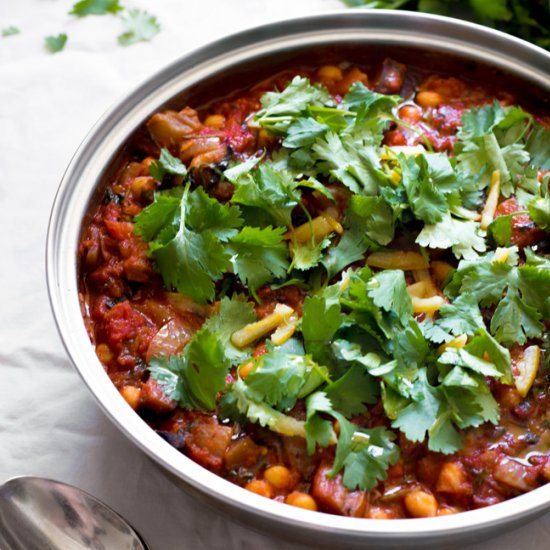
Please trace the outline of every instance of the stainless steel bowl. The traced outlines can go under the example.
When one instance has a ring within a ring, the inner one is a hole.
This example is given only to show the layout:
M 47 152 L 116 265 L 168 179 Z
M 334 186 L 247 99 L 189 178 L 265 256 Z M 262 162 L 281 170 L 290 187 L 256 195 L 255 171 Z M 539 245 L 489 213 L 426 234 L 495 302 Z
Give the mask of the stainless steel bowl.
M 256 28 L 222 39 L 181 58 L 154 75 L 111 108 L 96 125 L 77 151 L 62 180 L 52 211 L 47 242 L 47 272 L 50 297 L 57 324 L 66 349 L 87 386 L 110 418 L 129 438 L 190 491 L 251 526 L 299 540 L 338 547 L 369 544 L 397 547 L 432 544 L 440 547 L 496 535 L 534 518 L 550 508 L 550 484 L 501 504 L 452 516 L 425 519 L 384 521 L 348 518 L 302 510 L 260 497 L 236 486 L 199 466 L 156 435 L 127 405 L 109 379 L 94 352 L 82 321 L 77 280 L 77 250 L 82 224 L 92 203 L 98 199 L 96 189 L 132 134 L 153 113 L 173 103 L 182 105 L 189 101 L 196 105 L 216 95 L 221 87 L 238 89 L 286 66 L 291 66 L 306 59 L 318 63 L 334 58 L 358 60 L 388 54 L 429 69 L 436 70 L 445 58 L 451 56 L 454 70 L 521 89 L 521 96 L 540 107 L 550 93 L 550 55 L 541 49 L 507 35 L 475 25 L 446 18 L 405 12 L 347 10 L 336 13 L 284 21 Z

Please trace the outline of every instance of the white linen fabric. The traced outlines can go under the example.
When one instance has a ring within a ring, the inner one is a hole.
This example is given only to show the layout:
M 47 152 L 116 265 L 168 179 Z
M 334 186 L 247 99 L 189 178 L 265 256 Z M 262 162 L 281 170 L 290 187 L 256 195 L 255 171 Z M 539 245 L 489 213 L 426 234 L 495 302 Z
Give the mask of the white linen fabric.
M 80 486 L 110 505 L 138 528 L 153 550 L 239 549 L 294 550 L 306 547 L 286 542 L 273 534 L 259 534 L 211 510 L 172 484 L 160 470 L 113 426 L 103 414 L 70 363 L 56 331 L 47 296 L 44 263 L 45 240 L 50 209 L 61 176 L 77 146 L 100 115 L 120 96 L 127 92 L 152 73 L 189 50 L 226 34 L 280 18 L 345 8 L 339 0 L 155 0 L 122 0 L 125 6 L 147 9 L 158 17 L 163 29 L 153 41 L 125 48 L 118 45 L 115 37 L 121 32 L 121 20 L 112 16 L 77 18 L 67 15 L 74 0 L 0 0 L 0 30 L 14 24 L 22 32 L 17 35 L 0 39 L 0 468 L 0 482 L 17 475 L 31 474 L 53 478 Z M 549 515 L 508 535 L 469 548 L 489 550 L 549 548 L 550 542 Z M 66 49 L 52 56 L 44 48 L 44 36 L 68 33 Z

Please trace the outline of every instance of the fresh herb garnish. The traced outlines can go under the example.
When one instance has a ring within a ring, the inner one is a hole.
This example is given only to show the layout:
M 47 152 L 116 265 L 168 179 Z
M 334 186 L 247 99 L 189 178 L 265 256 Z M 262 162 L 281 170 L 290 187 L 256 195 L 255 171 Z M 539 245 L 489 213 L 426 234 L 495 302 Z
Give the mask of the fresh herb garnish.
M 9 26 L 4 28 L 3 28 L 1 32 L 2 37 L 8 37 L 16 35 L 20 33 L 20 29 L 14 26 Z
M 146 11 L 137 9 L 131 9 L 123 13 L 122 18 L 124 26 L 124 32 L 118 36 L 118 43 L 123 46 L 128 46 L 143 41 L 151 41 L 160 31 L 160 25 L 156 17 Z
M 115 14 L 123 10 L 120 0 L 80 0 L 74 4 L 70 12 L 71 15 L 75 15 L 79 17 L 82 17 L 90 15 L 102 15 L 110 13 Z
M 68 38 L 66 33 L 61 33 L 58 35 L 45 37 L 45 45 L 47 49 L 50 53 L 55 53 L 59 52 L 64 49 Z

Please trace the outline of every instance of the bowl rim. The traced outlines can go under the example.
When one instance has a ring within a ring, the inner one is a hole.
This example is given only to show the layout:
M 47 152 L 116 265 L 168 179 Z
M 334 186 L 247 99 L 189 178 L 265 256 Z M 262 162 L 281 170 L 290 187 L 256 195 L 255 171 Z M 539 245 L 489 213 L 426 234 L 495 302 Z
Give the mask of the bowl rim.
M 438 518 L 383 520 L 345 517 L 299 509 L 261 497 L 239 487 L 198 465 L 163 440 L 127 405 L 106 374 L 91 345 L 81 345 L 89 342 L 80 311 L 77 277 L 77 254 L 81 223 L 93 192 L 102 176 L 103 167 L 107 166 L 118 148 L 137 125 L 145 120 L 144 113 L 151 113 L 176 93 L 225 66 L 232 59 L 234 65 L 282 47 L 311 46 L 331 40 L 362 40 L 366 44 L 388 43 L 406 45 L 414 38 L 422 41 L 419 47 L 436 49 L 441 52 L 471 56 L 490 65 L 494 63 L 550 91 L 550 54 L 538 47 L 501 32 L 474 24 L 446 17 L 402 11 L 360 9 L 340 11 L 280 20 L 226 36 L 185 54 L 158 71 L 121 98 L 99 119 L 78 148 L 64 173 L 54 200 L 49 222 L 46 246 L 46 275 L 50 303 L 62 342 L 74 366 L 105 413 L 123 433 L 156 462 L 180 479 L 189 489 L 215 503 L 219 509 L 236 512 L 248 517 L 252 514 L 258 523 L 272 528 L 285 526 L 286 532 L 314 533 L 351 542 L 378 541 L 402 541 L 411 537 L 433 540 L 459 536 L 467 530 L 472 534 L 486 531 L 497 524 L 513 526 L 526 516 L 532 516 L 550 506 L 550 484 L 490 507 Z

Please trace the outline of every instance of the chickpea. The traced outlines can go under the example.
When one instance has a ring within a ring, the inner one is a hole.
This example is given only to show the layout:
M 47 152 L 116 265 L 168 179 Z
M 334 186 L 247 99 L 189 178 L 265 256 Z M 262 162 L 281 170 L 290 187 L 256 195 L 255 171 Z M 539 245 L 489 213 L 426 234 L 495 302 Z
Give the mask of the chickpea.
M 437 483 L 437 490 L 443 492 L 452 493 L 454 494 L 463 492 L 463 486 L 466 481 L 466 475 L 461 465 L 454 462 L 449 462 L 444 464 L 440 472 Z
M 416 94 L 416 103 L 421 106 L 426 108 L 430 107 L 435 108 L 443 103 L 443 99 L 441 95 L 436 92 L 428 91 L 423 91 Z
M 109 347 L 105 344 L 99 344 L 96 348 L 96 353 L 101 362 L 105 365 L 109 364 L 113 359 L 113 354 Z
M 318 508 L 315 500 L 309 494 L 301 492 L 295 491 L 287 495 L 285 502 L 290 505 L 309 510 L 313 511 L 317 511 Z
M 259 480 L 253 480 L 248 483 L 244 488 L 263 497 L 269 498 L 273 498 L 274 494 L 273 488 L 267 481 Z
M 384 519 L 384 520 L 393 518 L 392 517 L 392 515 L 382 508 L 374 507 L 368 511 L 367 516 L 368 518 L 375 519 Z
M 204 124 L 209 127 L 211 128 L 218 129 L 222 128 L 225 124 L 226 120 L 224 116 L 219 114 L 213 114 L 215 115 L 210 115 L 205 119 Z
M 318 71 L 318 76 L 323 79 L 330 80 L 336 80 L 334 81 L 341 80 L 343 77 L 342 70 L 338 67 L 334 65 L 323 65 Z
M 417 518 L 426 517 L 433 517 L 437 514 L 438 504 L 436 498 L 431 494 L 421 490 L 416 490 L 407 494 L 404 499 L 405 506 L 410 515 Z
M 412 121 L 413 122 L 418 122 L 422 117 L 422 113 L 417 107 L 409 105 L 404 105 L 399 111 L 399 117 L 404 120 Z
M 135 386 L 129 385 L 122 387 L 120 392 L 123 397 L 131 407 L 131 408 L 135 410 L 139 407 L 141 394 L 141 389 Z
M 437 516 L 441 516 L 452 515 L 457 513 L 461 511 L 456 508 L 447 506 L 445 507 L 439 508 L 437 512 Z
M 264 479 L 268 481 L 275 488 L 280 490 L 289 488 L 292 482 L 291 474 L 288 468 L 284 466 L 279 465 L 275 465 L 266 469 L 264 473 Z

